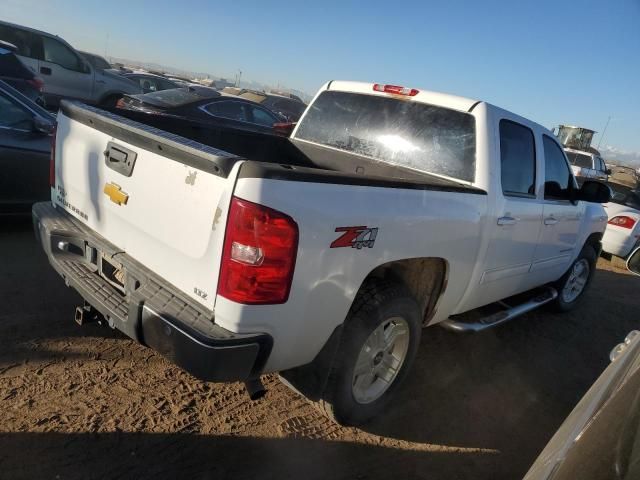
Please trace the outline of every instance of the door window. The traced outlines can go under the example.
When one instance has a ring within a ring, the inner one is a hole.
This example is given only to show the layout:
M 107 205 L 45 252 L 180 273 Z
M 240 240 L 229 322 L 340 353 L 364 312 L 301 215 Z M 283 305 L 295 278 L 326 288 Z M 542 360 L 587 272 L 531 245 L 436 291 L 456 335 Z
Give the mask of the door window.
M 205 107 L 205 111 L 212 115 L 240 121 L 247 121 L 247 119 L 243 103 L 231 101 L 221 101 L 210 104 Z
M 65 45 L 58 41 L 47 37 L 43 37 L 44 57 L 45 61 L 57 64 L 67 69 L 81 72 L 83 71 L 82 64 L 78 56 L 70 49 Z
M 545 191 L 544 193 L 545 199 L 560 200 L 569 200 L 574 181 L 569 167 L 561 149 L 555 141 L 546 135 L 543 135 L 543 142 L 545 161 Z
M 30 32 L 5 25 L 0 25 L 0 40 L 6 41 L 16 46 L 18 55 L 36 59 L 42 59 L 42 46 L 40 37 Z
M 22 130 L 29 130 L 32 123 L 33 116 L 29 111 L 22 107 L 4 94 L 0 93 L 0 128 Z
M 507 120 L 500 120 L 500 128 L 501 179 L 503 194 L 508 195 L 535 197 L 535 144 L 533 132 L 528 128 L 520 124 Z
M 253 123 L 265 126 L 271 126 L 277 122 L 276 118 L 269 113 L 265 110 L 258 107 L 252 106 L 248 108 L 250 108 L 252 112 L 253 119 Z

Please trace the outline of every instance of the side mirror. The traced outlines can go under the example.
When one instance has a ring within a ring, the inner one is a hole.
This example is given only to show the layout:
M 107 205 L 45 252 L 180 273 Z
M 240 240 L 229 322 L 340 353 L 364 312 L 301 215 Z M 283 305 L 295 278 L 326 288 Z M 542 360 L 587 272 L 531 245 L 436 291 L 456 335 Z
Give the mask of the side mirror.
M 631 253 L 627 261 L 627 269 L 631 272 L 635 274 L 640 276 L 640 247 Z
M 36 116 L 33 120 L 33 128 L 34 132 L 42 133 L 48 135 L 52 133 L 54 129 L 54 124 L 40 117 Z
M 603 183 L 595 181 L 587 180 L 582 185 L 576 193 L 576 200 L 581 200 L 594 203 L 606 203 L 610 201 L 612 197 L 612 191 L 610 187 Z
M 612 174 L 612 170 L 608 168 L 605 171 L 605 172 L 607 175 L 611 175 Z

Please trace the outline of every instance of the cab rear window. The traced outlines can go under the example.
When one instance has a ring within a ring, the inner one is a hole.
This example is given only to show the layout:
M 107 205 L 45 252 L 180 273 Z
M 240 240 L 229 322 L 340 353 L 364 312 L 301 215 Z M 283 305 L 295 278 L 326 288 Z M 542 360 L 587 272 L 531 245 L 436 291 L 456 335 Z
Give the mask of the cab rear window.
M 591 169 L 593 168 L 592 164 L 592 160 L 591 156 L 586 155 L 572 152 L 565 152 L 568 158 L 570 163 L 575 166 L 583 168 Z
M 312 104 L 298 128 L 296 138 L 404 167 L 473 182 L 475 178 L 475 118 L 470 114 L 418 102 L 378 96 L 325 90 Z

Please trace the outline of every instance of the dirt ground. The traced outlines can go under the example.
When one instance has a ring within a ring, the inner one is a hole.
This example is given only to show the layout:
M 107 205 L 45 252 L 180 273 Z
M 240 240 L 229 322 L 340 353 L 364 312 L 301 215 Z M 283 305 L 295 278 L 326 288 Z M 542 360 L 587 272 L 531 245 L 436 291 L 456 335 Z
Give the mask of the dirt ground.
M 481 334 L 453 334 L 438 328 L 427 329 L 412 373 L 389 414 L 361 429 L 337 427 L 273 376 L 266 377 L 267 397 L 255 403 L 248 400 L 241 384 L 209 384 L 196 380 L 151 351 L 111 329 L 94 324 L 78 327 L 73 320 L 73 309 L 81 300 L 50 268 L 33 239 L 28 221 L 1 221 L 0 230 L 0 479 L 186 478 L 195 479 L 247 478 L 362 479 L 424 478 L 429 479 L 520 479 L 556 429 L 607 364 L 609 351 L 633 328 L 639 328 L 640 281 L 602 259 L 591 291 L 579 309 L 565 316 L 540 311 Z

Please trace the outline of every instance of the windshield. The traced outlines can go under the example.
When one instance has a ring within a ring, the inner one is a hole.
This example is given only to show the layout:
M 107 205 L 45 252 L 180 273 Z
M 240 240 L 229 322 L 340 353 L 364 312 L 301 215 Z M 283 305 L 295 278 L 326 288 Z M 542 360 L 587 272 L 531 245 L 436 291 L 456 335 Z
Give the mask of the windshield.
M 475 123 L 473 115 L 431 105 L 385 97 L 333 91 L 326 91 L 321 94 L 311 106 L 301 123 L 295 138 L 327 146 L 412 169 L 451 177 L 470 182 L 475 180 Z
M 573 165 L 578 167 L 592 169 L 592 157 L 588 155 L 573 152 L 565 151 L 570 163 Z
M 185 87 L 173 89 L 163 90 L 142 95 L 136 96 L 143 102 L 158 106 L 171 107 L 177 107 L 192 103 L 208 98 L 220 96 L 220 93 L 212 89 L 204 87 Z

